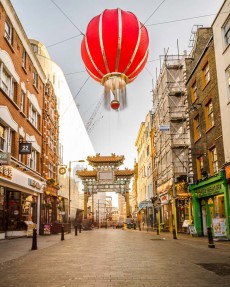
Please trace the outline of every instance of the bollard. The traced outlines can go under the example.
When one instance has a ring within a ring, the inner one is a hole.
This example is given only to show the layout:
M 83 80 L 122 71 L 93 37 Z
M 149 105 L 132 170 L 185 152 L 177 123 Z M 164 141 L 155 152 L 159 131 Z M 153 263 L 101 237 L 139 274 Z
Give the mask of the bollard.
M 158 224 L 157 229 L 157 235 L 161 234 L 160 233 L 159 230 L 160 226 Z
M 208 245 L 209 248 L 215 248 L 215 245 L 213 239 L 211 227 L 208 227 L 207 230 L 209 244 Z
M 77 234 L 78 230 L 77 229 L 77 225 L 75 225 L 75 236 L 79 235 Z
M 37 250 L 37 230 L 35 227 L 33 230 L 32 245 L 31 251 L 32 250 Z
M 64 240 L 64 226 L 62 224 L 61 231 L 61 241 Z
M 136 230 L 136 223 L 134 223 L 134 230 Z
M 176 230 L 174 226 L 173 229 L 173 239 L 177 239 Z
M 79 226 L 79 233 L 81 233 L 82 227 L 81 223 Z

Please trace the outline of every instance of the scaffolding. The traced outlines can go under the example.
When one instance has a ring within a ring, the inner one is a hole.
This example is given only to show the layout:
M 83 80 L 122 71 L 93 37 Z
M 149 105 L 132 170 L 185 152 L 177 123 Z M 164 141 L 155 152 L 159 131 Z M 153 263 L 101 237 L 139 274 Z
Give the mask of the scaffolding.
M 185 55 L 163 55 L 162 67 L 153 92 L 153 108 L 154 138 L 155 152 L 154 165 L 156 169 L 156 186 L 159 187 L 164 183 L 184 177 L 187 181 L 188 165 L 189 143 L 190 141 L 187 114 L 188 109 L 187 104 L 185 81 Z

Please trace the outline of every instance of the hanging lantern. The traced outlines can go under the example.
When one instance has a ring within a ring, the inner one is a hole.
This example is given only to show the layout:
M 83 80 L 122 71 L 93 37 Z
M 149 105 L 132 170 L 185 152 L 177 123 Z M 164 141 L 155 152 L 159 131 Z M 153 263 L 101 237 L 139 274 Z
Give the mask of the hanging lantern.
M 139 21 L 133 13 L 124 11 L 120 9 L 113 9 L 111 10 L 104 10 L 101 14 L 96 16 L 89 22 L 86 33 L 82 41 L 81 48 L 81 54 L 87 71 L 92 78 L 104 86 L 105 102 L 107 106 L 110 101 L 111 108 L 114 109 L 124 108 L 126 105 L 126 84 L 131 83 L 137 76 L 145 66 L 148 56 L 148 47 L 149 41 L 147 29 Z

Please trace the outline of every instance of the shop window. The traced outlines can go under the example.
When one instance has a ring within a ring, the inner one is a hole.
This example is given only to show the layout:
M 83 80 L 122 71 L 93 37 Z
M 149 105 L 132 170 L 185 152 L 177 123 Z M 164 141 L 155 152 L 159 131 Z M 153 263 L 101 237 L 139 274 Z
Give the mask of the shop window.
M 217 173 L 218 171 L 218 163 L 217 152 L 216 147 L 213 147 L 213 148 L 209 150 L 209 159 L 210 171 L 210 175 L 213 175 Z
M 197 82 L 195 81 L 191 87 L 191 90 L 192 102 L 195 102 L 198 97 L 197 94 Z
M 206 130 L 210 130 L 209 129 L 214 126 L 214 120 L 213 105 L 212 101 L 209 101 L 205 106 L 205 110 L 206 126 Z
M 194 119 L 194 140 L 196 141 L 201 138 L 201 134 L 200 123 L 200 118 L 198 114 Z
M 224 199 L 224 195 L 217 195 L 219 196 L 215 196 L 214 199 L 215 213 L 215 217 L 218 218 L 226 218 L 225 210 Z
M 202 77 L 203 87 L 205 87 L 208 83 L 210 80 L 210 76 L 209 63 L 207 62 L 202 70 Z
M 35 224 L 37 221 L 36 214 L 36 210 L 37 204 L 36 197 L 29 194 L 23 193 L 22 194 L 22 221 L 33 221 Z
M 6 222 L 7 228 L 7 230 L 23 230 L 23 223 L 21 219 L 21 199 L 20 192 L 18 191 L 8 191 L 6 194 L 6 207 L 5 207 L 8 211 L 8 217 Z

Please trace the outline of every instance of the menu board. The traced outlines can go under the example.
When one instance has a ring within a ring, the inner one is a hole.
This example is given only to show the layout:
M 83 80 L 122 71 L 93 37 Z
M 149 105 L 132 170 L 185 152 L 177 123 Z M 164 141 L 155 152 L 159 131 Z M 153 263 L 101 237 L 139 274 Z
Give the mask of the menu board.
M 213 232 L 215 237 L 225 236 L 227 235 L 226 232 L 226 219 L 224 218 L 214 218 L 213 220 L 212 218 Z

